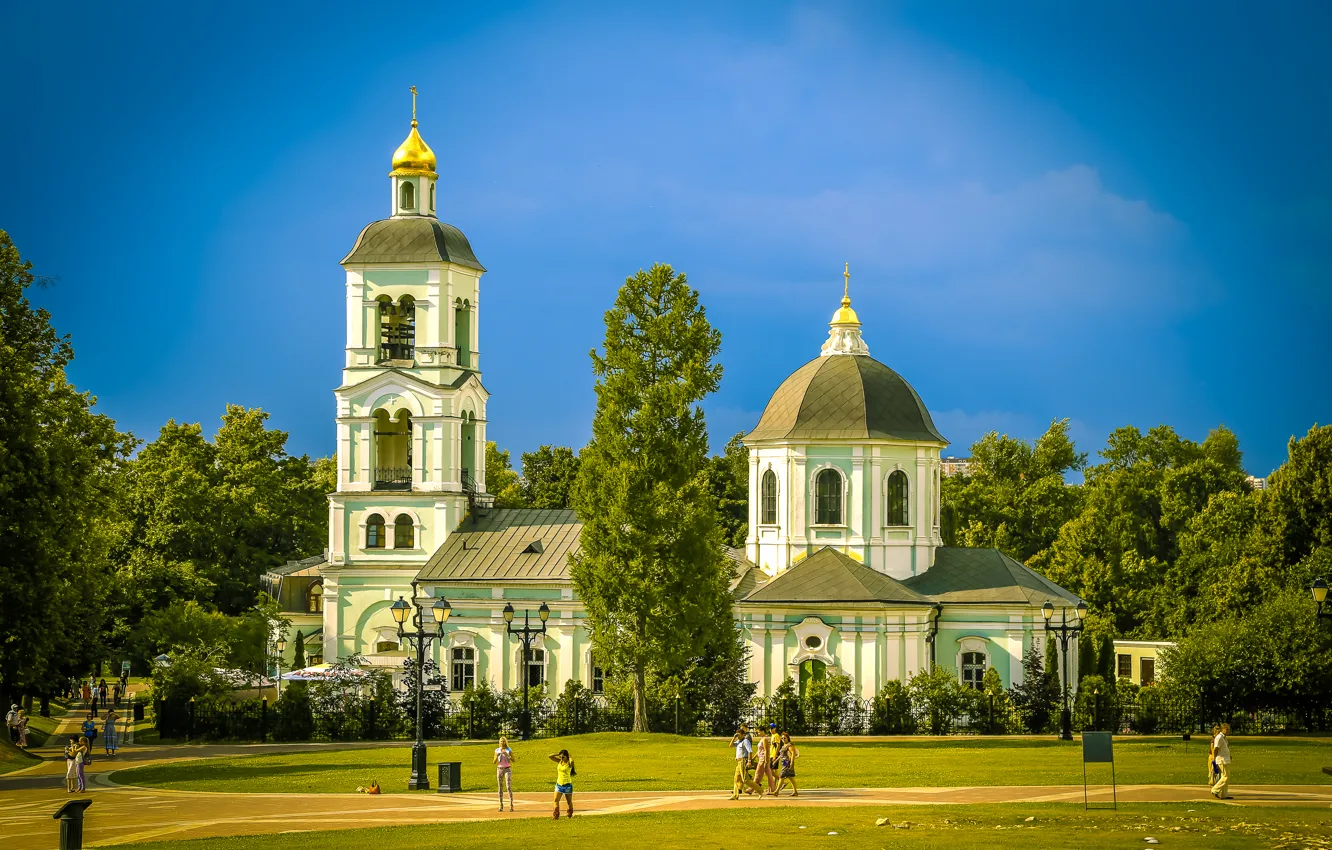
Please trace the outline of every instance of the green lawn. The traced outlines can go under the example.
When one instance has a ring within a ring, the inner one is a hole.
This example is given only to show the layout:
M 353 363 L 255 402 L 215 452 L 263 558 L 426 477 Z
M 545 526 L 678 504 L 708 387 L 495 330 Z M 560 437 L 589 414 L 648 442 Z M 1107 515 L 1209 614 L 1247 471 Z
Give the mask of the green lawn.
M 35 765 L 40 762 L 38 758 L 10 744 L 6 731 L 4 740 L 0 742 L 0 774 L 6 773 Z
M 807 739 L 797 741 L 803 755 L 797 764 L 801 788 L 889 787 L 995 785 L 1074 785 L 1083 782 L 1080 741 L 1000 740 L 971 737 L 890 742 L 859 742 L 842 739 Z M 731 752 L 725 741 L 660 735 L 607 733 L 515 744 L 514 789 L 522 791 L 548 790 L 555 774 L 545 755 L 567 746 L 577 763 L 579 790 L 689 790 L 728 787 L 732 773 Z M 353 750 L 329 750 L 191 761 L 119 771 L 113 777 L 116 782 L 181 790 L 313 793 L 346 792 L 377 778 L 387 793 L 405 792 L 410 769 L 408 748 L 378 748 Z M 1313 741 L 1283 738 L 1232 738 L 1236 784 L 1332 784 L 1320 767 L 1332 764 L 1332 740 Z M 1206 742 L 1132 738 L 1115 742 L 1116 774 L 1119 784 L 1202 784 L 1206 777 Z M 478 791 L 493 787 L 492 743 L 431 746 L 430 761 L 461 761 L 465 790 Z M 1109 766 L 1093 765 L 1088 777 L 1093 783 L 1110 781 Z
M 1174 805 L 1142 804 L 1122 805 L 1119 811 L 1083 811 L 1081 806 L 1012 804 L 976 806 L 805 808 L 765 808 L 763 803 L 754 801 L 740 809 L 598 816 L 559 820 L 533 819 L 281 834 L 279 844 L 273 835 L 132 845 L 140 850 L 266 850 L 279 845 L 285 850 L 362 850 L 373 847 L 525 848 L 530 847 L 638 847 L 648 843 L 654 850 L 677 848 L 735 848 L 752 846 L 761 835 L 761 845 L 782 848 L 825 847 L 964 848 L 1106 848 L 1147 847 L 1145 837 L 1155 837 L 1162 848 L 1208 850 L 1247 847 L 1296 848 L 1332 848 L 1332 813 L 1325 809 L 1229 807 L 1218 804 Z M 880 816 L 910 827 L 874 826 Z

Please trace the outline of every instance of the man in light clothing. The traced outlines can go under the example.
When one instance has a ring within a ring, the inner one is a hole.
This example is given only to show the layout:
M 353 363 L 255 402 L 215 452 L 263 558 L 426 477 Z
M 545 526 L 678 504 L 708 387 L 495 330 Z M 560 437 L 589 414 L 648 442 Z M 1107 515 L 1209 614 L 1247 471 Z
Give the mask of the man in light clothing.
M 1229 766 L 1231 760 L 1227 737 L 1230 730 L 1229 724 L 1223 723 L 1212 744 L 1215 762 L 1220 771 L 1220 777 L 1211 790 L 1212 795 L 1220 799 L 1230 799 L 1227 794 L 1229 782 Z
M 19 738 L 19 708 L 18 704 L 13 704 L 6 716 L 6 725 L 9 731 L 11 743 L 17 745 Z
M 733 792 L 730 799 L 738 799 L 742 790 L 750 791 L 754 790 L 754 784 L 749 777 L 749 762 L 752 751 L 752 745 L 746 724 L 741 724 L 740 729 L 734 735 L 730 744 L 735 750 L 735 770 L 733 784 Z

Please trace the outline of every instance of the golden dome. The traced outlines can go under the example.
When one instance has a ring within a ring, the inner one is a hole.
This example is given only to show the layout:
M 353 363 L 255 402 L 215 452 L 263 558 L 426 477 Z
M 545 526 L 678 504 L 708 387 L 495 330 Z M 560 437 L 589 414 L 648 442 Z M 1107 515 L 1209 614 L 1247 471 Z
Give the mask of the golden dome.
M 438 176 L 435 170 L 437 162 L 435 154 L 422 138 L 417 129 L 417 120 L 413 118 L 409 135 L 393 155 L 391 176 L 425 176 L 434 178 Z
M 845 295 L 841 301 L 841 307 L 832 315 L 831 324 L 836 325 L 861 325 L 856 313 L 851 307 L 851 299 Z

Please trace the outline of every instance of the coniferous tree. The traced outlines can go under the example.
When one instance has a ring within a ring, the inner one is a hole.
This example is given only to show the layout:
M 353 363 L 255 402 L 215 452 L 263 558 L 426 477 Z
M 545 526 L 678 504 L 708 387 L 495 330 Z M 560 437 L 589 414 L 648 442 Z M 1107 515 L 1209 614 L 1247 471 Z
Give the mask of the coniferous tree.
M 696 292 L 670 266 L 658 264 L 627 279 L 605 319 L 604 353 L 592 352 L 597 398 L 592 440 L 582 452 L 574 502 L 584 526 L 579 554 L 570 557 L 574 587 L 586 606 L 597 654 L 632 678 L 635 732 L 648 730 L 646 681 L 649 670 L 669 671 L 684 666 L 724 629 L 731 629 L 728 561 L 724 557 L 715 501 L 709 493 L 705 472 L 708 442 L 701 400 L 718 387 L 722 368 L 713 362 L 720 348 L 720 334 L 707 321 Z
M 292 667 L 293 671 L 302 669 L 306 666 L 304 646 L 304 637 L 302 631 L 298 630 L 295 634 Z

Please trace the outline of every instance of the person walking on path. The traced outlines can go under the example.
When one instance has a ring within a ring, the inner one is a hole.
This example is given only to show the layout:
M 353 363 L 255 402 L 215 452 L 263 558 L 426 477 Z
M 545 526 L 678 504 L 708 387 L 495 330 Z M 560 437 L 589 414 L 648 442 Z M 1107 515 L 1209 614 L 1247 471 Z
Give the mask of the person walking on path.
M 1208 776 L 1207 783 L 1209 787 L 1215 784 L 1219 780 L 1220 772 L 1215 760 L 1215 738 L 1220 732 L 1220 724 L 1214 724 L 1211 728 L 1211 734 L 1209 738 L 1209 751 L 1207 761 L 1207 772 Z
M 749 765 L 753 749 L 748 730 L 746 724 L 742 724 L 731 739 L 730 746 L 735 749 L 733 786 L 731 800 L 739 799 L 740 792 L 754 793 L 758 788 L 751 780 L 749 774 Z
M 29 718 L 21 708 L 18 713 L 18 738 L 17 745 L 25 750 L 28 746 L 27 738 Z
M 788 783 L 793 790 L 792 797 L 799 796 L 796 780 L 795 763 L 799 756 L 799 752 L 791 740 L 789 733 L 783 732 L 781 736 L 781 744 L 779 750 L 780 774 L 780 781 L 774 795 L 779 796 L 781 791 Z
M 781 739 L 775 723 L 770 723 L 768 731 L 769 737 L 768 752 L 769 756 L 768 793 L 775 794 L 779 781 L 778 776 L 780 769 L 780 760 L 779 755 L 781 744 Z
M 500 736 L 499 745 L 494 752 L 493 761 L 497 769 L 497 779 L 499 798 L 499 811 L 504 812 L 504 799 L 506 788 L 508 793 L 509 801 L 509 811 L 514 812 L 512 784 L 512 765 L 515 759 L 506 737 Z
M 88 741 L 90 747 L 94 743 L 97 736 L 97 726 L 95 720 L 96 714 L 91 712 L 81 725 L 80 730 L 85 739 Z
M 550 760 L 556 763 L 557 774 L 554 797 L 554 805 L 553 818 L 558 820 L 560 815 L 559 805 L 561 796 L 565 796 L 567 808 L 567 817 L 572 818 L 574 814 L 573 803 L 573 778 L 577 775 L 574 763 L 567 749 L 563 749 L 558 752 L 550 755 Z
M 101 707 L 106 708 L 108 704 L 110 694 L 107 682 L 105 678 L 99 680 L 99 690 L 101 701 Z
M 757 741 L 754 745 L 754 757 L 756 768 L 753 777 L 753 783 L 757 788 L 758 795 L 762 799 L 769 791 L 769 780 L 772 774 L 771 765 L 770 737 L 760 729 Z
M 107 756 L 114 756 L 118 747 L 118 738 L 119 734 L 116 725 L 118 718 L 113 708 L 107 710 L 103 726 L 103 745 Z
M 64 755 L 66 762 L 65 784 L 67 793 L 74 793 L 77 789 L 78 776 L 76 758 L 79 747 L 78 735 L 72 735 L 64 748 Z
M 6 715 L 5 724 L 8 729 L 11 743 L 17 745 L 18 739 L 18 724 L 20 711 L 17 703 L 11 705 L 11 708 Z
M 114 705 L 119 708 L 122 694 L 122 683 L 118 680 L 112 687 L 113 699 Z
M 1219 799 L 1231 799 L 1227 794 L 1230 778 L 1230 770 L 1231 756 L 1228 742 L 1229 724 L 1223 723 L 1220 730 L 1214 738 L 1212 746 L 1215 762 L 1220 772 L 1220 779 L 1212 786 L 1211 794 Z

